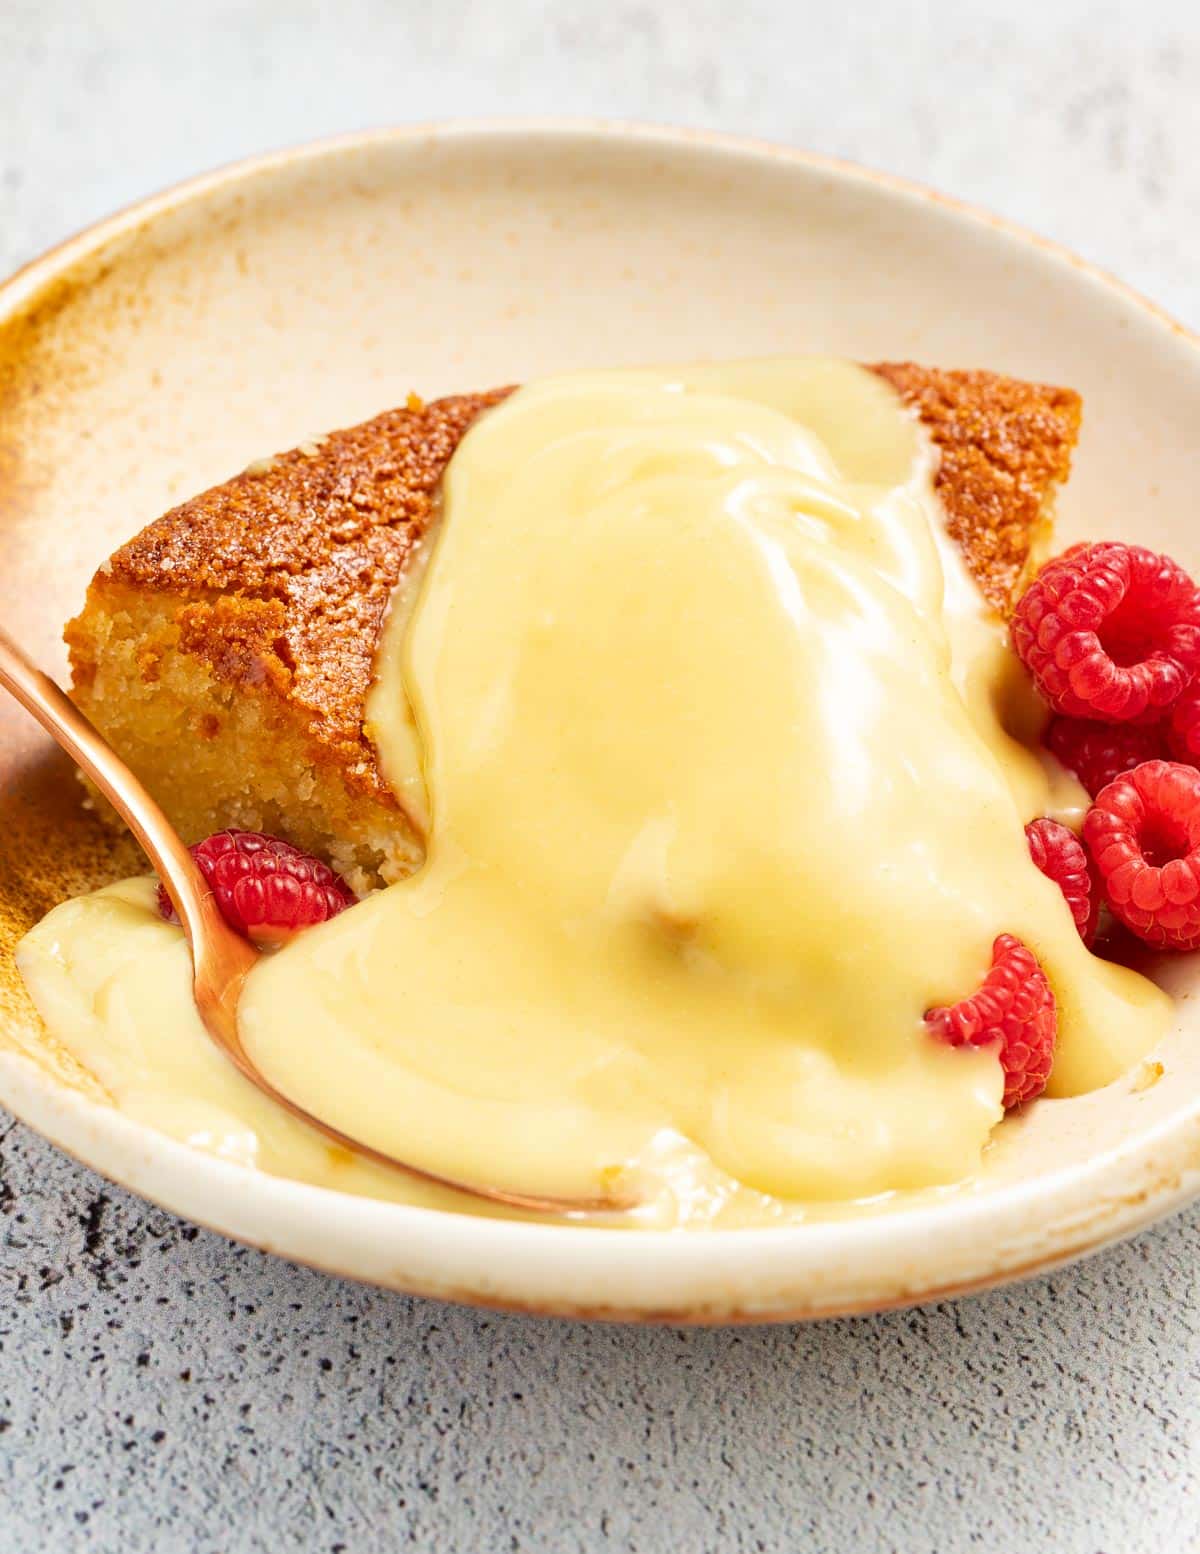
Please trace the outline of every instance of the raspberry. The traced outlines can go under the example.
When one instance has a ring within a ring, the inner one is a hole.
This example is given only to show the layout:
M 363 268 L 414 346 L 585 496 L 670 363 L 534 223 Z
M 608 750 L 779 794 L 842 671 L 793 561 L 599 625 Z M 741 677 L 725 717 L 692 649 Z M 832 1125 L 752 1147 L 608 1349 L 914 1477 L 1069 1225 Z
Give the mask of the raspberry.
M 215 833 L 190 849 L 229 926 L 261 945 L 282 944 L 297 931 L 331 919 L 356 900 L 350 889 L 329 867 L 282 839 L 254 832 L 230 829 Z M 174 908 L 162 884 L 157 895 L 160 913 L 169 921 L 175 919 Z
M 1073 547 L 1047 565 L 1018 601 L 1011 626 L 1013 646 L 1047 702 L 1058 712 L 1113 723 L 1156 717 L 1177 700 L 1200 663 L 1200 592 L 1177 562 L 1140 547 L 1109 542 Z
M 1115 779 L 1101 791 L 1085 819 L 1083 833 L 1114 915 L 1142 940 L 1160 949 L 1190 950 L 1200 946 L 1200 772 L 1192 766 L 1154 759 Z
M 1005 1080 L 1003 1106 L 1010 1110 L 1044 1090 L 1051 1068 L 1057 1032 L 1057 1020 L 1054 994 L 1035 956 L 1014 935 L 1002 934 L 994 940 L 991 967 L 979 991 L 949 1007 L 934 1008 L 924 1018 L 933 1035 L 952 1045 L 997 1046 Z
M 1067 770 L 1072 772 L 1092 797 L 1117 776 L 1144 762 L 1165 755 L 1167 742 L 1165 731 L 1160 725 L 1132 724 L 1114 725 L 1083 719 L 1054 715 L 1043 735 L 1043 743 Z M 1186 693 L 1178 706 L 1188 698 Z
M 1049 818 L 1041 818 L 1027 825 L 1025 832 L 1033 862 L 1040 871 L 1059 886 L 1070 909 L 1081 938 L 1086 946 L 1090 946 L 1095 936 L 1100 906 L 1100 894 L 1094 888 L 1088 857 L 1082 844 L 1068 828 Z

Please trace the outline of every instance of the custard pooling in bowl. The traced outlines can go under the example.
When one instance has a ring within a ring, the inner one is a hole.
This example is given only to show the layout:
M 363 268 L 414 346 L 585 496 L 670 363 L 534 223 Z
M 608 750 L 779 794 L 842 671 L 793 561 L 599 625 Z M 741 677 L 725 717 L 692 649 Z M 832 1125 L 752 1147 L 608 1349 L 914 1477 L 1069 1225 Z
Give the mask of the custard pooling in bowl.
M 1002 728 L 997 709 L 1016 694 L 1003 633 L 943 535 L 928 442 L 893 392 L 871 373 L 843 362 L 796 360 L 694 369 L 579 374 L 526 387 L 475 423 L 446 471 L 443 522 L 424 578 L 386 630 L 368 717 L 386 776 L 428 831 L 425 866 L 267 961 L 250 978 L 243 1007 L 248 1048 L 280 1087 L 339 1126 L 431 1170 L 526 1191 L 592 1196 L 619 1182 L 687 1217 L 736 1200 L 776 1216 L 775 1200 L 859 1197 L 969 1177 L 1000 1113 L 1001 1074 L 994 1053 L 940 1048 L 923 1028 L 923 1010 L 975 990 L 997 932 L 1016 932 L 1040 958 L 1058 998 L 1060 1038 L 1051 1088 L 1062 1095 L 1109 1082 L 1154 1042 L 1165 1021 L 1165 999 L 1145 981 L 1084 951 L 1060 895 L 1029 863 L 1022 823 L 1058 804 L 1040 762 Z M 27 939 L 21 964 L 46 1016 L 72 976 L 73 944 L 110 906 L 63 907 Z M 137 1025 L 116 970 L 92 1000 Z M 173 957 L 174 998 L 187 1025 L 186 957 Z M 121 1103 L 122 1075 L 101 1076 Z

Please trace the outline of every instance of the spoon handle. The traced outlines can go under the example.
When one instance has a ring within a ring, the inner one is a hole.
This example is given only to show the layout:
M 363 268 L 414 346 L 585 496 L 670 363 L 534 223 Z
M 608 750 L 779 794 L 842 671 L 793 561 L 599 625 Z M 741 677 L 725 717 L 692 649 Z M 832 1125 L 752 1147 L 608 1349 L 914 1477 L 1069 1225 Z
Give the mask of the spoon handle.
M 50 677 L 37 668 L 0 625 L 0 682 L 93 781 L 133 832 L 165 886 L 175 906 L 197 960 L 201 946 L 227 933 L 216 903 L 190 853 L 156 802 L 99 732 Z

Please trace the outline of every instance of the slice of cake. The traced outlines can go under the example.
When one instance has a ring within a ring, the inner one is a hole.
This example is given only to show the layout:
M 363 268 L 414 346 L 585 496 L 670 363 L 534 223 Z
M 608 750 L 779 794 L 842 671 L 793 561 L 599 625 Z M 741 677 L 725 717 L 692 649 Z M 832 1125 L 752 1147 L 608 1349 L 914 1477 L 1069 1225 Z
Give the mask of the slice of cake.
M 510 390 L 408 405 L 262 462 L 164 515 L 114 554 L 92 580 L 83 612 L 66 627 L 77 702 L 148 786 L 189 842 L 228 825 L 278 834 L 324 857 L 358 887 L 401 877 L 420 860 L 422 840 L 382 777 L 363 719 L 387 600 L 435 517 L 440 475 L 471 422 Z M 979 372 L 947 372 L 906 363 L 875 367 L 918 415 L 941 454 L 936 484 L 950 532 L 988 603 L 1004 612 L 1048 516 L 1056 485 L 1066 480 L 1081 413 L 1077 394 Z

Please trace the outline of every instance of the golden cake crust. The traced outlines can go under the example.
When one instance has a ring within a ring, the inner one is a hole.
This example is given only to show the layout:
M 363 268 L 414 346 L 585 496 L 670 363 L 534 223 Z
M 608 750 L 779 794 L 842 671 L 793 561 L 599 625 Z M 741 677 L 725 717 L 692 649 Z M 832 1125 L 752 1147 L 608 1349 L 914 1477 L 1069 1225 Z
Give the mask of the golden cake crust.
M 968 566 L 989 603 L 1004 614 L 1027 564 L 1054 487 L 1067 481 L 1082 414 L 1081 398 L 1072 390 L 1024 382 L 983 371 L 944 371 L 907 363 L 887 363 L 873 367 L 917 413 L 940 452 L 936 488 L 946 514 L 949 533 L 960 545 Z
M 146 644 L 137 670 L 148 683 L 160 672 L 162 652 L 179 650 L 204 664 L 219 685 L 262 693 L 294 715 L 305 731 L 314 766 L 335 769 L 343 784 L 379 805 L 396 807 L 362 723 L 383 613 L 410 552 L 430 523 L 442 472 L 470 423 L 511 389 L 422 403 L 412 395 L 406 406 L 274 457 L 173 509 L 116 552 L 95 577 L 84 613 L 67 627 L 77 693 L 86 708 L 97 657 L 95 623 L 98 614 L 149 594 L 168 603 L 175 624 L 169 647 Z M 940 371 L 905 362 L 873 367 L 915 409 L 941 453 L 937 484 L 950 530 L 987 599 L 1003 611 L 1025 566 L 1055 484 L 1065 480 L 1080 418 L 1080 399 L 1071 391 L 1015 381 L 985 372 Z
M 114 554 L 92 584 L 96 593 L 130 590 L 180 596 L 178 649 L 206 661 L 219 682 L 273 691 L 310 718 L 317 747 L 341 766 L 347 783 L 390 803 L 361 723 L 382 616 L 410 551 L 428 526 L 441 474 L 465 431 L 478 414 L 511 391 L 502 390 L 423 403 L 411 395 L 408 405 L 264 461 L 168 512 Z M 87 610 L 66 628 L 77 685 L 86 672 Z

